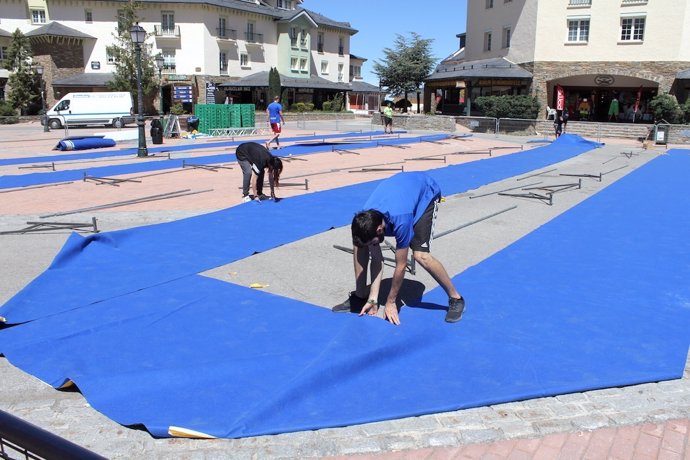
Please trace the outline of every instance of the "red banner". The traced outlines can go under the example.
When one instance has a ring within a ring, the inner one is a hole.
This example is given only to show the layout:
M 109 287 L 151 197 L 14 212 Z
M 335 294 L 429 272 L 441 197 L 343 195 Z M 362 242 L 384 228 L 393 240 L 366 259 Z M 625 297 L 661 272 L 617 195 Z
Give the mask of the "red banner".
M 642 91 L 643 87 L 641 85 L 638 90 L 636 100 L 634 106 L 634 113 L 637 113 L 639 109 L 641 100 Z
M 565 95 L 564 90 L 560 85 L 556 85 L 556 110 L 557 110 L 561 111 L 565 109 Z

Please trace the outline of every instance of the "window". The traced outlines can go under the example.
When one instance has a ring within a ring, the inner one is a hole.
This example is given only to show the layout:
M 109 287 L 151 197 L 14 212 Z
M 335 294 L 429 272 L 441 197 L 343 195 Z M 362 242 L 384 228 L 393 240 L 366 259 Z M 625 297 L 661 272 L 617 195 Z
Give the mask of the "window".
M 293 71 L 297 71 L 298 69 L 298 58 L 294 57 L 291 57 L 290 62 L 290 69 Z
M 350 77 L 353 78 L 357 78 L 357 79 L 361 78 L 361 66 L 354 65 L 350 65 Z
M 492 47 L 492 32 L 485 32 L 484 37 L 484 51 L 486 52 L 491 51 Z
M 220 52 L 219 55 L 219 66 L 220 72 L 226 72 L 228 69 L 228 65 L 227 56 L 225 52 Z
M 292 9 L 292 0 L 277 0 L 277 8 L 284 9 Z
M 503 30 L 502 44 L 503 48 L 510 48 L 511 36 L 511 28 L 509 27 L 504 27 Z
M 32 23 L 35 24 L 45 24 L 46 22 L 46 14 L 45 10 L 37 9 L 33 9 L 35 10 L 31 10 Z
M 175 49 L 162 49 L 161 53 L 164 59 L 163 70 L 169 73 L 175 70 L 176 66 Z
M 297 27 L 292 27 L 290 28 L 290 32 L 291 46 L 293 47 L 297 47 L 297 42 L 299 33 Z
M 253 22 L 249 22 L 247 23 L 246 34 L 246 41 L 253 43 L 256 41 L 255 32 L 255 23 Z
M 344 65 L 343 63 L 338 63 L 338 81 L 341 82 L 343 81 L 344 77 L 343 73 Z
M 226 26 L 227 22 L 225 17 L 219 17 L 218 24 L 218 28 L 217 33 L 218 31 L 218 37 L 223 38 L 227 37 L 227 33 Z
M 106 60 L 107 64 L 113 65 L 117 63 L 118 61 L 116 57 L 110 53 L 111 52 L 106 51 Z
M 494 1 L 492 0 L 486 0 L 486 9 L 490 9 L 493 8 L 494 4 Z
M 589 18 L 569 18 L 568 21 L 568 37 L 567 41 L 570 43 L 587 43 L 589 36 L 590 22 Z
M 644 37 L 645 21 L 646 17 L 625 17 L 621 19 L 621 41 L 643 41 Z
M 300 42 L 300 46 L 304 49 L 307 45 L 307 39 L 308 35 L 306 30 L 304 29 L 301 30 Z
M 344 54 L 344 40 L 342 36 L 340 37 L 339 38 L 339 43 L 338 54 L 341 56 L 345 55 Z
M 306 58 L 300 58 L 300 70 L 301 72 L 305 72 L 308 71 L 308 67 L 307 60 Z
M 161 31 L 162 35 L 175 35 L 175 27 L 174 12 L 165 12 L 165 11 L 161 13 Z
M 1 47 L 0 48 L 0 67 L 2 67 L 4 66 L 4 62 L 6 58 L 7 54 L 7 47 L 3 46 Z
M 324 49 L 324 33 L 322 32 L 318 32 L 317 39 L 317 51 L 321 53 L 323 53 Z
M 329 70 L 328 61 L 324 60 L 322 60 L 321 63 L 321 74 L 328 74 L 329 72 Z
M 85 9 L 85 22 L 88 23 L 92 23 L 93 21 L 93 16 L 92 11 L 87 9 L 86 11 Z
M 240 66 L 244 68 L 249 68 L 250 66 L 249 54 L 245 52 L 242 52 L 240 55 Z

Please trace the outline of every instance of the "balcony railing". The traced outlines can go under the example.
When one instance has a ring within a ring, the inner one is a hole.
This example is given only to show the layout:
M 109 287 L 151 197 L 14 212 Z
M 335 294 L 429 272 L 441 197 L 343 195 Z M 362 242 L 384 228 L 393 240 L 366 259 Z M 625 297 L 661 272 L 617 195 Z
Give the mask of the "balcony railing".
M 179 38 L 180 36 L 180 26 L 166 27 L 159 25 L 154 25 L 154 32 L 156 37 L 160 37 Z
M 592 2 L 592 0 L 569 0 L 569 6 L 591 6 Z
M 344 54 L 344 48 L 343 46 L 339 46 L 338 50 L 338 54 L 341 56 L 345 55 Z
M 253 32 L 245 32 L 245 39 L 247 43 L 263 43 L 263 34 L 261 34 Z
M 236 30 L 232 29 L 222 28 L 217 28 L 217 38 L 219 39 L 236 40 Z
M 622 0 L 622 5 L 636 5 L 647 4 L 648 2 L 648 0 Z

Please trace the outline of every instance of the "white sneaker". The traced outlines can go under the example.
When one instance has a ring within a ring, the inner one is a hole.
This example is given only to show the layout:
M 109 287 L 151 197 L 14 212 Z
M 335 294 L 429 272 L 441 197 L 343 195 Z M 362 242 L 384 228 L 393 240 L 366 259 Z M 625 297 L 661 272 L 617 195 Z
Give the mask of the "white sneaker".
M 242 202 L 245 203 L 252 201 L 252 199 L 249 195 L 242 197 Z

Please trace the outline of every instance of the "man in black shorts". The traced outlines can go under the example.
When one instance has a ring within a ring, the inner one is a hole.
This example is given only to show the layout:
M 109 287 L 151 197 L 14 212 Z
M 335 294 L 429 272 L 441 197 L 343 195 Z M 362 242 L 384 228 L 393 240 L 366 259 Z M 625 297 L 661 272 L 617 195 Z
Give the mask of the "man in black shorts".
M 390 290 L 384 307 L 384 317 L 395 325 L 400 324 L 397 306 L 397 299 L 405 274 L 409 249 L 412 249 L 414 259 L 439 283 L 449 297 L 449 306 L 445 319 L 448 323 L 460 320 L 464 311 L 465 303 L 442 264 L 429 253 L 437 207 L 441 194 L 439 185 L 425 172 L 410 172 L 397 174 L 381 182 L 364 205 L 364 210 L 354 216 L 351 227 L 353 242 L 353 254 L 356 288 L 345 302 L 332 308 L 334 312 L 358 311 L 360 315 L 376 315 L 379 305 L 378 300 L 383 268 L 383 258 L 380 245 L 384 236 L 394 236 L 396 241 L 395 266 Z M 367 287 L 367 272 L 369 265 L 371 269 L 371 286 Z
M 276 200 L 274 188 L 279 186 L 279 178 L 283 169 L 282 160 L 272 155 L 267 148 L 260 144 L 255 142 L 246 142 L 239 145 L 235 152 L 237 160 L 243 172 L 243 201 L 247 202 L 253 199 L 260 200 L 269 199 L 263 193 L 263 187 L 265 171 L 268 170 L 270 191 L 270 198 Z M 251 187 L 251 196 L 249 193 Z

